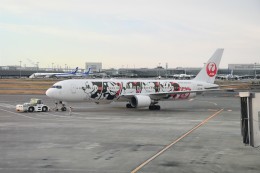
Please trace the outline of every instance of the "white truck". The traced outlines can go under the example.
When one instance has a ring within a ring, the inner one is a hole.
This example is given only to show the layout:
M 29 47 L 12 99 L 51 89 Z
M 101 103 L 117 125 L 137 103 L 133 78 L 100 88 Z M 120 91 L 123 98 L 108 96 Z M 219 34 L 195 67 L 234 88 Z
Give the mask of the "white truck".
M 48 106 L 43 104 L 42 100 L 34 98 L 32 98 L 29 103 L 20 104 L 16 105 L 16 111 L 19 112 L 35 112 L 33 111 L 41 112 L 45 112 L 50 110 Z

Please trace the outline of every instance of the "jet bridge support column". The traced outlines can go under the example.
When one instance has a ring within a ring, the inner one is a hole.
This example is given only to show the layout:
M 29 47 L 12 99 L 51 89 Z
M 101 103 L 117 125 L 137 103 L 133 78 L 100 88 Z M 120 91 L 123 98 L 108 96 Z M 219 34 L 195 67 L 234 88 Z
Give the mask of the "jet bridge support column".
M 241 105 L 241 133 L 243 137 L 243 143 L 247 145 L 249 145 L 253 147 L 257 147 L 260 146 L 260 93 L 242 92 L 239 93 Z

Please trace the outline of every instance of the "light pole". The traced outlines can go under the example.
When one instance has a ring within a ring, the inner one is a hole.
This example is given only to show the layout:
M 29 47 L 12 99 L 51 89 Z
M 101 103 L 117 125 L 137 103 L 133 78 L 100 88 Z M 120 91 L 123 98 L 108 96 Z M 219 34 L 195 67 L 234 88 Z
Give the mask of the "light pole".
M 166 63 L 166 74 L 165 75 L 167 79 L 168 77 L 168 63 Z
M 256 79 L 256 63 L 255 61 L 254 66 L 255 74 L 254 75 L 254 79 Z
M 52 63 L 52 70 L 53 72 L 54 63 Z
M 161 63 L 159 63 L 158 70 L 158 76 L 160 80 L 160 73 Z
M 37 69 L 37 73 L 39 69 L 39 62 L 36 62 Z
M 20 79 L 21 77 L 21 67 L 22 61 L 20 59 L 19 63 L 20 61 Z

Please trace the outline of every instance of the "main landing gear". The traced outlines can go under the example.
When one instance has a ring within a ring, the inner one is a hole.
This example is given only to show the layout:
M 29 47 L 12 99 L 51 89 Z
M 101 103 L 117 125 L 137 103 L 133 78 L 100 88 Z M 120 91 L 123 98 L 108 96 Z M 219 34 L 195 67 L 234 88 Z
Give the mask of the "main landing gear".
M 149 107 L 149 110 L 160 110 L 160 105 L 156 105 L 156 103 L 153 104 L 152 103 Z M 134 107 L 129 103 L 127 103 L 126 106 L 126 108 L 136 108 Z
M 156 105 L 158 104 L 158 101 L 156 100 L 154 100 L 149 107 L 149 110 L 160 110 L 160 105 Z
M 126 108 L 135 108 L 129 103 L 127 103 L 126 106 Z
M 160 105 L 150 105 L 149 108 L 149 110 L 160 110 Z

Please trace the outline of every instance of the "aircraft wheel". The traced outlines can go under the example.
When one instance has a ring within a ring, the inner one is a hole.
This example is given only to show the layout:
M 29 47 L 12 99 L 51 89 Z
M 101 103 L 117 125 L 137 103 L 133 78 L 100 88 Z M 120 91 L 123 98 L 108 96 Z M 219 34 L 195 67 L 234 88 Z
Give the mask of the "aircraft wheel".
M 42 108 L 42 112 L 45 112 L 49 109 L 45 106 L 43 107 Z
M 151 105 L 150 107 L 149 105 L 149 110 L 160 110 L 160 106 L 158 105 Z
M 152 106 L 149 106 L 149 110 L 155 110 L 155 106 L 154 105 L 150 105 Z
M 62 111 L 66 111 L 67 110 L 66 107 L 62 107 L 61 110 Z
M 129 103 L 125 105 L 127 106 L 125 107 L 129 108 L 133 108 L 131 104 Z
M 33 112 L 34 111 L 34 107 L 29 107 L 28 110 L 28 112 Z

